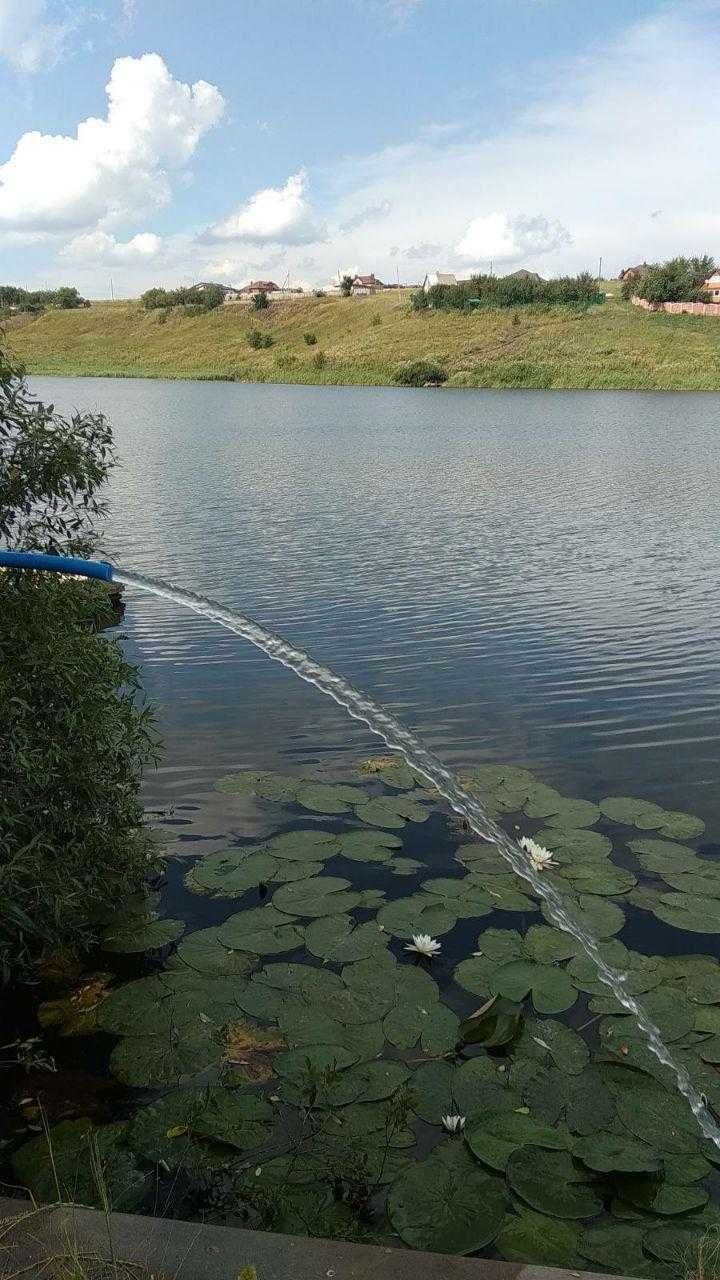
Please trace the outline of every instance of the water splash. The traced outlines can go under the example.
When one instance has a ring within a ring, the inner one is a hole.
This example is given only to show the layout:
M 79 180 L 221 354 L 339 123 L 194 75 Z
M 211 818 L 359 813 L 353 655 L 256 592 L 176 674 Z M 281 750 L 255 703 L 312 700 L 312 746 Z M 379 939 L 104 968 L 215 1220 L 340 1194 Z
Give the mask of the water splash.
M 406 728 L 389 711 L 353 687 L 345 679 L 242 614 L 230 611 L 204 596 L 180 590 L 160 580 L 115 569 L 112 577 L 119 583 L 138 588 L 185 607 L 234 632 L 329 697 L 346 710 L 352 718 L 364 724 L 392 750 L 399 752 L 409 767 L 424 777 L 483 840 L 491 842 L 516 874 L 529 883 L 537 896 L 545 903 L 548 915 L 557 927 L 575 939 L 595 965 L 600 979 L 636 1022 L 653 1054 L 674 1076 L 680 1093 L 685 1097 L 705 1137 L 720 1150 L 720 1128 L 708 1110 L 706 1099 L 696 1090 L 686 1069 L 672 1057 L 657 1026 L 625 987 L 625 975 L 605 963 L 596 940 L 571 913 L 552 885 L 535 871 L 531 863 L 513 840 L 487 815 L 478 800 L 461 786 L 453 774 Z

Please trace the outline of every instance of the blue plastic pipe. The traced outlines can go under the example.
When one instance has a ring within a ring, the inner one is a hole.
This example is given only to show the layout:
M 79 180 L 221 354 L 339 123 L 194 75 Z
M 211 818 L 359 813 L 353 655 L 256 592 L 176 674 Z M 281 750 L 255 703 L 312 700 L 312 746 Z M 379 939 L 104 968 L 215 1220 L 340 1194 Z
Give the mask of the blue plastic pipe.
M 31 552 L 0 551 L 0 568 L 46 571 L 77 575 L 111 581 L 113 577 L 113 567 L 109 562 Z

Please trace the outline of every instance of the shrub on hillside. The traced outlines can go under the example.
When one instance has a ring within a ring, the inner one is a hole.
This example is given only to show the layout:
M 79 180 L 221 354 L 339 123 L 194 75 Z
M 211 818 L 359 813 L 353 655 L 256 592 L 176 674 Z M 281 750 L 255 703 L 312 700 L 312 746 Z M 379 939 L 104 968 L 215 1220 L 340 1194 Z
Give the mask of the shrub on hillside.
M 442 366 L 436 362 L 429 360 L 417 360 L 399 366 L 394 373 L 394 381 L 400 385 L 416 387 L 421 387 L 428 383 L 442 383 L 446 381 L 448 375 Z
M 432 286 L 425 295 L 428 305 L 435 309 L 450 310 L 469 310 L 477 307 L 500 308 L 540 303 L 551 305 L 566 304 L 598 304 L 604 302 L 604 294 L 599 288 L 596 280 L 587 272 L 574 277 L 567 277 L 545 280 L 531 273 L 515 273 L 505 277 L 477 275 L 456 284 L 440 284 Z
M 311 332 L 305 332 L 303 336 L 305 343 L 310 346 L 317 344 L 317 337 L 315 333 Z
M 412 292 L 410 296 L 410 303 L 412 311 L 420 311 L 428 309 L 429 305 L 428 296 L 424 289 L 419 289 Z
M 271 347 L 273 344 L 273 340 L 270 334 L 261 331 L 257 329 L 252 329 L 248 332 L 247 339 L 248 345 L 254 349 L 262 349 Z
M 257 311 L 267 309 L 270 305 L 267 293 L 261 290 L 253 295 L 252 302 L 253 308 Z
M 315 353 L 312 358 L 312 364 L 315 369 L 320 370 L 325 367 L 327 362 L 325 353 L 322 350 Z
M 0 573 L 0 847 L 0 979 L 18 977 L 42 951 L 86 947 L 96 940 L 100 921 L 145 881 L 151 845 L 144 828 L 139 792 L 142 770 L 156 749 L 150 714 L 138 699 L 138 673 L 125 660 L 117 642 L 100 636 L 97 630 L 113 619 L 107 590 L 96 584 L 21 572 Z M 97 542 L 96 522 L 106 509 L 100 494 L 114 460 L 110 428 L 102 415 L 76 413 L 67 419 L 33 398 L 20 374 L 0 356 L 0 539 L 7 548 L 87 554 Z

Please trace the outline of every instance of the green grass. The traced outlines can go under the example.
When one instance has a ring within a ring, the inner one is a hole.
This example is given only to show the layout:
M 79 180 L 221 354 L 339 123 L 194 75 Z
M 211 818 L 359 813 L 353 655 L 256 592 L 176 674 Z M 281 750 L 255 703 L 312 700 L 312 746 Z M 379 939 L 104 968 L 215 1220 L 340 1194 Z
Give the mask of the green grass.
M 585 312 L 563 307 L 469 312 L 410 312 L 408 295 L 382 294 L 368 299 L 308 298 L 275 305 L 262 314 L 236 305 L 193 317 L 171 312 L 164 323 L 159 312 L 145 313 L 136 301 L 96 304 L 82 311 L 51 311 L 37 317 L 11 320 L 6 334 L 12 354 L 22 360 L 30 373 L 214 379 L 295 383 L 388 385 L 400 363 L 421 359 L 439 362 L 447 368 L 450 387 L 517 387 L 569 389 L 720 390 L 720 319 L 645 312 L 619 300 L 614 282 L 607 282 L 608 301 Z M 253 351 L 246 339 L 251 327 L 271 333 L 273 346 Z M 317 335 L 317 344 L 309 348 L 302 335 L 309 330 Z

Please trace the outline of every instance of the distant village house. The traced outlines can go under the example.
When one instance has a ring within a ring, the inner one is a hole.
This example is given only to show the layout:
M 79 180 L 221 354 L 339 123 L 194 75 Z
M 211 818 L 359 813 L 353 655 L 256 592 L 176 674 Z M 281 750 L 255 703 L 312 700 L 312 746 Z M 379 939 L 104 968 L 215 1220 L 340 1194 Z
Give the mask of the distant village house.
M 705 282 L 702 288 L 703 293 L 707 296 L 708 300 L 712 302 L 720 302 L 720 271 L 716 270 L 712 274 Z
M 638 280 L 649 265 L 645 261 L 644 263 L 621 270 L 618 277 L 619 281 L 632 280 Z
M 431 288 L 437 285 L 455 286 L 458 282 L 457 278 L 454 273 L 445 273 L 435 271 L 426 276 L 423 284 L 423 288 L 426 293 Z
M 352 287 L 352 294 L 355 296 L 368 296 L 384 289 L 384 284 L 373 274 L 367 275 L 358 275 L 354 277 Z

